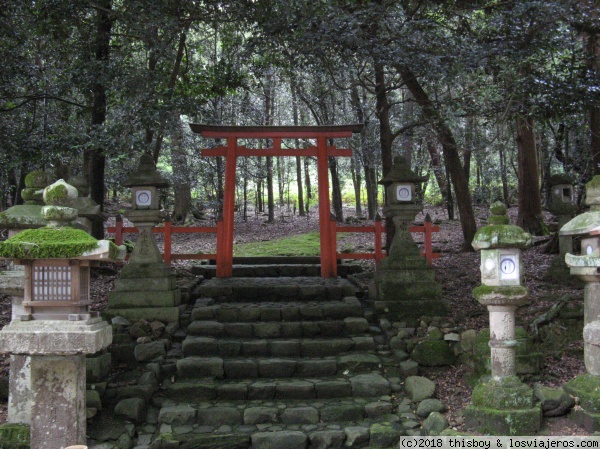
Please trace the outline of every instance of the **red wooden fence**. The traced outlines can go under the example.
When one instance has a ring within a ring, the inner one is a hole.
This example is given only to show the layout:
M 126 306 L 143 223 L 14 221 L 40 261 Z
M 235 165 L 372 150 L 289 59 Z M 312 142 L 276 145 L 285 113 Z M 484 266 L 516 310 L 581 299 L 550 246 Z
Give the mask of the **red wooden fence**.
M 217 221 L 217 226 L 211 227 L 185 226 L 187 227 L 173 226 L 168 218 L 163 227 L 153 227 L 153 233 L 163 233 L 164 241 L 163 261 L 170 267 L 172 260 L 220 260 L 220 254 L 224 253 L 219 249 L 224 240 L 222 220 Z M 384 229 L 381 219 L 376 219 L 373 226 L 338 226 L 333 219 L 331 225 L 331 241 L 335 243 L 337 239 L 336 233 L 374 233 L 374 253 L 340 253 L 336 252 L 336 259 L 373 259 L 377 265 L 385 256 L 383 249 L 382 236 Z M 172 254 L 172 235 L 178 233 L 217 233 L 217 251 L 213 254 L 196 254 L 190 253 Z M 422 226 L 413 226 L 409 228 L 410 233 L 424 233 L 424 248 L 421 252 L 431 267 L 433 259 L 440 258 L 441 254 L 433 252 L 432 233 L 441 231 L 439 226 L 434 225 L 427 218 Z M 123 243 L 123 233 L 138 233 L 138 227 L 124 227 L 122 219 L 119 215 L 116 221 L 116 226 L 107 227 L 106 232 L 115 234 L 115 243 L 119 245 Z

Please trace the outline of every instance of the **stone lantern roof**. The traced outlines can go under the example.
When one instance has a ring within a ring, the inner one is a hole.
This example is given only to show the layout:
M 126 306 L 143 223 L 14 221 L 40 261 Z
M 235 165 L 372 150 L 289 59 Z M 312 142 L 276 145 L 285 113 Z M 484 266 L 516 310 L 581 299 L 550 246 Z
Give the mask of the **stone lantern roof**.
M 169 186 L 168 182 L 157 170 L 153 159 L 151 155 L 145 152 L 141 157 L 137 171 L 131 173 L 127 179 L 122 185 L 126 187 L 141 186 L 153 186 L 159 188 L 165 188 Z
M 586 212 L 575 217 L 562 227 L 559 232 L 559 235 L 563 236 L 578 235 L 586 235 L 596 231 L 600 230 L 600 175 L 596 175 L 593 179 L 586 184 L 586 198 L 585 203 L 590 206 L 590 211 Z
M 48 184 L 50 179 L 48 174 L 40 170 L 36 170 L 29 173 L 25 178 L 25 188 L 21 191 L 21 196 L 26 203 L 22 205 L 15 205 L 0 213 L 0 228 L 5 228 L 11 230 L 17 230 L 33 228 L 38 228 L 44 226 L 45 222 L 41 215 L 41 210 L 44 204 L 42 196 L 42 191 Z
M 475 250 L 504 248 L 512 248 L 525 249 L 532 245 L 532 236 L 520 227 L 515 225 L 510 225 L 508 217 L 506 214 L 506 206 L 500 202 L 496 202 L 490 206 L 491 215 L 489 219 L 489 225 L 481 228 L 477 231 L 473 240 L 472 245 Z
M 421 176 L 417 175 L 412 171 L 410 166 L 402 156 L 395 156 L 393 162 L 392 169 L 377 183 L 382 185 L 387 186 L 395 182 L 401 182 L 420 183 L 425 182 L 429 179 L 429 175 Z

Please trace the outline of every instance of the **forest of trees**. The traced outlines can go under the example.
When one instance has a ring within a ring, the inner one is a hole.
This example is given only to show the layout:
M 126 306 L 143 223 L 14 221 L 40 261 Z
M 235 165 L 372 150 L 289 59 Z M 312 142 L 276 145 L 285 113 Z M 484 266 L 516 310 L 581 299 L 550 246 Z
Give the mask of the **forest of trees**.
M 428 202 L 446 206 L 450 218 L 459 218 L 467 245 L 476 231 L 473 206 L 500 199 L 519 208 L 517 223 L 536 235 L 545 232 L 542 217 L 546 181 L 552 173 L 568 173 L 580 187 L 600 170 L 600 9 L 597 1 L 437 0 L 3 0 L 0 7 L 0 211 L 19 202 L 24 175 L 33 169 L 47 169 L 57 178 L 83 174 L 89 180 L 91 196 L 98 203 L 125 192 L 120 186 L 143 152 L 149 152 L 170 178 L 173 188 L 165 201 L 177 221 L 185 221 L 193 206 L 218 207 L 224 160 L 199 157 L 199 147 L 216 144 L 193 136 L 187 123 L 246 125 L 318 125 L 364 123 L 363 131 L 348 143 L 355 151 L 352 159 L 330 160 L 333 214 L 343 220 L 342 203 L 353 203 L 357 215 L 373 219 L 379 206 L 377 182 L 390 168 L 394 155 L 402 155 L 419 174 L 431 174 L 425 197 Z M 238 169 L 240 200 L 251 201 L 273 221 L 274 204 L 292 201 L 300 214 L 315 203 L 314 161 L 304 158 L 240 158 Z

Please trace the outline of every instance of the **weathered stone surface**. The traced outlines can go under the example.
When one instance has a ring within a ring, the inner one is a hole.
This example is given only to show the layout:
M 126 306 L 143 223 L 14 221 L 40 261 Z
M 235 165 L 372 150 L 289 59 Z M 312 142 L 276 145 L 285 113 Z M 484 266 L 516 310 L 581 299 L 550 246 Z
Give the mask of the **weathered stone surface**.
M 313 383 L 311 382 L 300 380 L 290 380 L 292 381 L 278 382 L 276 388 L 276 398 L 289 399 L 310 399 L 316 397 L 315 387 Z
M 250 442 L 250 438 L 248 435 L 232 434 L 188 434 L 186 435 L 178 435 L 177 437 L 181 444 L 177 443 L 176 449 L 248 449 Z
M 11 449 L 29 449 L 30 445 L 30 428 L 27 424 L 5 423 L 0 426 L 0 447 Z
M 182 349 L 185 356 L 212 356 L 217 355 L 218 347 L 217 339 L 213 337 L 197 336 L 193 336 L 189 335 L 182 343 Z
M 427 435 L 434 436 L 440 435 L 443 430 L 448 427 L 448 423 L 445 417 L 441 413 L 437 412 L 432 412 L 425 420 L 422 427 L 427 433 Z
M 412 360 L 403 360 L 399 365 L 400 370 L 402 374 L 403 375 L 408 377 L 412 376 L 416 376 L 418 373 L 418 363 Z
M 127 432 L 127 431 L 122 421 L 108 414 L 104 413 L 94 419 L 94 425 L 89 427 L 87 430 L 88 436 L 92 439 L 99 442 L 103 442 L 111 440 L 116 440 L 123 434 Z
M 326 430 L 322 431 L 316 431 L 309 434 L 310 448 L 313 449 L 337 449 L 341 448 L 345 438 L 345 433 L 341 430 Z
M 265 359 L 263 360 L 259 360 L 258 365 L 258 372 L 261 377 L 276 378 L 288 378 L 293 376 L 296 368 L 296 361 L 291 359 Z
M 355 404 L 340 404 L 338 405 L 332 405 L 326 406 L 321 409 L 321 420 L 326 422 L 361 421 L 364 416 L 364 409 L 361 405 Z
M 421 376 L 409 376 L 405 381 L 405 388 L 407 393 L 412 401 L 417 402 L 421 401 L 425 399 L 433 397 L 435 393 L 436 387 L 435 383 L 429 379 Z
M 233 425 L 238 425 L 243 423 L 241 412 L 236 407 L 216 406 L 215 407 L 205 408 L 200 408 L 197 412 L 197 421 L 200 425 L 217 427 L 224 424 Z
M 368 417 L 376 417 L 383 416 L 392 412 L 393 407 L 391 403 L 389 402 L 378 401 L 378 402 L 369 403 L 365 405 L 365 412 Z
M 261 432 L 253 434 L 251 438 L 252 445 L 252 449 L 306 449 L 308 439 L 307 435 L 299 431 L 279 431 L 275 432 Z
M 146 403 L 143 399 L 137 398 L 132 398 L 121 400 L 115 407 L 114 412 L 117 416 L 121 416 L 127 420 L 137 423 L 141 423 L 146 419 L 147 411 L 147 407 Z
M 215 321 L 194 321 L 188 326 L 187 330 L 188 334 L 192 335 L 201 336 L 205 336 L 220 337 L 225 335 L 225 324 Z
M 425 418 L 429 416 L 433 412 L 442 412 L 446 411 L 446 407 L 440 400 L 436 399 L 425 399 L 419 403 L 417 407 L 416 414 L 420 417 Z
M 252 400 L 267 399 L 272 399 L 275 397 L 276 389 L 276 383 L 267 381 L 256 381 L 248 386 L 248 399 Z
M 357 426 L 351 426 L 344 429 L 346 435 L 345 444 L 348 448 L 360 448 L 364 447 L 368 444 L 370 435 L 369 428 L 365 427 Z
M 338 371 L 348 370 L 351 372 L 358 372 L 372 370 L 376 370 L 379 366 L 381 362 L 378 356 L 372 354 L 359 353 L 355 354 L 348 354 L 338 357 Z
M 405 434 L 405 431 L 403 427 L 397 423 L 382 422 L 384 423 L 375 423 L 370 426 L 370 447 L 375 448 L 386 448 L 396 446 L 401 436 Z
M 177 370 L 178 374 L 181 379 L 188 379 L 208 377 L 219 378 L 224 378 L 223 359 L 216 357 L 200 357 L 192 356 L 177 361 Z
M 217 397 L 217 389 L 215 383 L 210 381 L 205 382 L 177 382 L 168 386 L 166 392 L 166 396 L 173 401 L 180 402 L 196 400 L 202 400 L 213 399 Z
M 566 414 L 575 404 L 574 398 L 568 394 L 561 388 L 553 388 L 544 386 L 540 384 L 536 384 L 534 387 L 534 394 L 541 404 L 544 416 L 549 417 L 560 416 Z
M 275 407 L 247 407 L 244 411 L 243 422 L 247 425 L 254 425 L 259 424 L 274 423 L 278 422 L 278 409 Z
M 196 420 L 196 410 L 188 405 L 177 405 L 175 406 L 162 407 L 160 410 L 158 420 L 160 424 L 164 423 L 173 425 L 173 426 L 189 424 L 193 424 Z
M 313 407 L 289 407 L 284 410 L 281 414 L 281 422 L 285 424 L 315 424 L 319 422 L 319 413 L 317 409 Z
M 235 379 L 254 378 L 258 377 L 258 368 L 257 364 L 255 360 L 247 359 L 233 359 L 231 360 L 225 360 L 223 363 L 224 370 L 226 378 L 231 379 Z
M 352 377 L 350 381 L 352 388 L 353 396 L 358 397 L 373 397 L 385 395 L 389 395 L 391 391 L 389 382 L 379 374 L 372 373 L 370 374 L 363 374 Z
M 135 359 L 139 362 L 148 362 L 154 360 L 158 358 L 166 355 L 166 350 L 165 345 L 163 341 L 153 341 L 153 342 L 141 344 L 136 345 L 134 351 Z
M 443 340 L 428 340 L 418 344 L 411 353 L 411 358 L 420 365 L 427 366 L 444 366 L 452 364 L 455 360 L 455 356 L 448 344 Z
M 315 383 L 315 390 L 318 398 L 337 398 L 351 396 L 352 394 L 352 386 L 349 381 L 338 380 L 340 381 L 334 380 L 336 381 L 323 381 Z
M 337 361 L 333 359 L 310 359 L 308 360 L 300 360 L 297 362 L 296 373 L 297 376 L 308 377 L 327 377 L 334 376 L 337 372 Z
M 86 390 L 85 397 L 85 403 L 87 408 L 93 408 L 97 410 L 102 410 L 102 404 L 99 392 L 96 390 Z
M 111 366 L 111 353 L 105 353 L 103 354 L 95 355 L 92 357 L 86 357 L 86 382 L 99 382 L 106 378 L 110 370 Z

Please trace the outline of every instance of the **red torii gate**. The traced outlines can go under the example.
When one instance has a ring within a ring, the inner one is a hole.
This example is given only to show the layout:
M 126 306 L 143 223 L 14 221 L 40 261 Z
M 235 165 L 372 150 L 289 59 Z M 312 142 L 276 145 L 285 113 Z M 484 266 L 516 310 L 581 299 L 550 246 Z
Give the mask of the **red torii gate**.
M 325 278 L 335 277 L 337 273 L 336 242 L 332 241 L 329 185 L 328 170 L 328 157 L 352 157 L 352 149 L 341 149 L 327 145 L 327 140 L 335 138 L 348 138 L 362 130 L 363 124 L 323 126 L 221 126 L 190 124 L 192 131 L 208 138 L 227 139 L 227 145 L 201 150 L 202 156 L 222 156 L 226 157 L 223 209 L 223 232 L 217 233 L 217 248 L 216 261 L 217 277 L 231 277 L 233 261 L 234 211 L 237 157 L 260 156 L 316 156 L 317 162 L 319 208 L 321 265 L 321 276 Z M 316 139 L 318 145 L 302 149 L 281 149 L 281 139 Z M 272 139 L 273 148 L 256 149 L 238 145 L 238 139 Z

